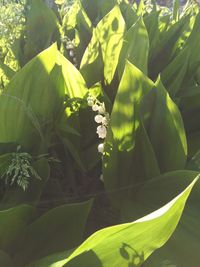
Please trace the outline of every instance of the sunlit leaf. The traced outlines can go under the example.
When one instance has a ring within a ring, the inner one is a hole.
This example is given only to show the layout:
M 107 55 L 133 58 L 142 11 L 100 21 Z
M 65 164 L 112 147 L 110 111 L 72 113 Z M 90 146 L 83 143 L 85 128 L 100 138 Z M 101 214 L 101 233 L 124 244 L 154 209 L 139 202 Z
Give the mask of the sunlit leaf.
M 196 178 L 182 193 L 160 209 L 132 223 L 128 223 L 107 228 L 104 229 L 97 232 L 90 237 L 66 259 L 66 264 L 62 263 L 57 266 L 73 267 L 81 265 L 83 267 L 88 267 L 92 266 L 101 267 L 108 267 L 118 265 L 122 267 L 131 266 L 141 266 L 144 261 L 153 253 L 153 251 L 159 248 L 165 244 L 175 229 L 178 223 L 184 208 L 187 199 L 193 186 L 197 182 L 198 178 Z

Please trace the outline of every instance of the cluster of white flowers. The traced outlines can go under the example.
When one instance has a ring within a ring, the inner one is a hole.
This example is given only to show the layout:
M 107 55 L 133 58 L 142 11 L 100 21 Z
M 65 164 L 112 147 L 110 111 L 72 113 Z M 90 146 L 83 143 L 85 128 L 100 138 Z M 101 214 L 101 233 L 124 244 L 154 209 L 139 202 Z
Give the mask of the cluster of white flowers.
M 97 127 L 97 131 L 96 131 L 100 139 L 105 139 L 107 134 L 107 129 L 109 121 L 109 115 L 106 111 L 104 102 L 101 102 L 92 96 L 89 96 L 87 99 L 88 105 L 91 106 L 93 111 L 98 113 L 95 117 L 94 119 L 97 124 L 101 124 Z M 103 154 L 104 152 L 104 143 L 100 143 L 98 146 L 98 151 Z

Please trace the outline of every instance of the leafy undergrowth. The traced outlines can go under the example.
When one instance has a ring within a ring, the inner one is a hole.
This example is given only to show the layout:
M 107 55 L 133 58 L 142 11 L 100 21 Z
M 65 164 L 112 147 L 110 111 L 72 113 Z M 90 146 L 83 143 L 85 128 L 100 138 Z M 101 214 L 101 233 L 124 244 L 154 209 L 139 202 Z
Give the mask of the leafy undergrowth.
M 0 101 L 0 266 L 9 267 L 91 267 L 132 267 L 136 266 L 165 267 L 169 266 L 186 267 L 198 267 L 200 238 L 199 209 L 200 130 L 199 126 L 200 102 L 200 87 L 199 31 L 200 17 L 198 5 L 191 1 L 179 10 L 179 1 L 174 1 L 173 10 L 157 5 L 152 1 L 146 4 L 142 1 L 131 4 L 125 0 L 78 0 L 68 6 L 62 1 L 58 1 L 50 8 L 41 0 L 30 0 L 24 5 L 23 22 L 19 27 L 20 34 L 16 34 L 12 44 L 7 47 L 0 62 L 1 88 Z

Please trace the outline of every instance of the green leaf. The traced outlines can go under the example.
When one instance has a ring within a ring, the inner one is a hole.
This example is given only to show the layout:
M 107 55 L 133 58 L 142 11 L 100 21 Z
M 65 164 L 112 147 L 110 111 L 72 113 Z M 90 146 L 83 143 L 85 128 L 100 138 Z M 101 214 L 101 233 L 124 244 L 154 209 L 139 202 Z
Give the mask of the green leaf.
M 54 122 L 55 118 L 62 108 L 65 93 L 71 98 L 77 97 L 82 99 L 87 91 L 85 82 L 78 70 L 65 58 L 57 51 L 56 45 L 52 45 L 51 47 L 44 51 L 32 60 L 13 77 L 7 88 L 6 92 L 1 95 L 0 98 L 1 105 L 0 110 L 2 110 L 0 124 L 2 128 L 0 135 L 0 142 L 15 142 L 20 144 L 27 149 L 41 149 L 41 140 L 43 145 L 48 145 L 44 139 L 43 131 L 45 131 L 47 135 L 49 134 L 48 127 L 51 127 Z M 18 114 L 17 119 L 13 114 Z M 5 108 L 7 112 L 2 112 Z
M 194 15 L 195 21 L 192 31 L 192 33 L 190 28 L 189 32 L 191 32 L 185 43 L 185 45 L 183 48 L 173 60 L 164 70 L 161 76 L 164 84 L 169 91 L 171 96 L 175 97 L 179 91 L 191 86 L 190 82 L 195 75 L 196 74 L 196 70 L 198 70 L 200 59 L 197 53 L 195 52 L 198 50 L 199 38 L 198 31 L 200 23 L 200 14 L 195 17 Z M 187 30 L 186 28 L 186 32 L 188 32 L 188 28 Z M 186 23 L 187 27 L 189 26 Z M 192 23 L 190 22 L 192 24 L 193 24 L 193 20 Z
M 101 49 L 104 65 L 104 76 L 105 82 L 106 84 L 110 84 L 113 79 L 118 63 L 120 53 L 123 43 L 123 37 L 125 29 L 125 23 L 122 15 L 118 6 L 115 6 L 98 24 L 96 28 L 96 30 Z
M 65 85 L 65 93 L 71 98 L 75 98 L 75 97 L 79 98 L 83 98 L 87 92 L 87 88 L 84 80 L 81 74 L 80 73 L 72 63 L 68 60 L 59 52 L 57 52 L 57 63 L 61 68 L 61 73 L 60 75 L 64 77 Z
M 92 22 L 95 23 L 97 18 L 98 18 L 99 8 L 98 9 L 99 5 L 98 0 L 81 0 L 81 3 L 84 9 Z M 102 5 L 102 0 L 101 3 Z
M 149 45 L 149 58 L 151 58 L 153 53 L 155 53 L 159 46 L 160 38 L 159 25 L 159 21 L 158 23 L 160 11 L 155 11 L 157 12 L 152 12 L 144 17 L 144 21 L 146 29 L 148 33 Z
M 138 126 L 139 126 L 138 115 L 137 113 L 140 102 L 143 96 L 149 92 L 154 86 L 153 82 L 149 79 L 137 68 L 129 62 L 127 60 L 125 68 L 118 90 L 113 107 L 111 116 L 110 127 L 113 134 L 113 138 L 119 147 L 120 150 L 129 150 L 134 147 L 135 140 L 134 140 Z
M 137 67 L 139 69 L 146 75 L 147 75 L 147 69 L 148 55 L 149 45 L 148 34 L 147 32 L 142 18 L 139 18 L 135 24 L 128 30 L 124 36 L 124 41 L 119 60 L 119 65 L 118 70 L 119 68 L 120 77 L 121 77 L 124 70 L 126 59 L 131 63 Z
M 65 15 L 62 21 L 62 26 L 65 31 L 69 31 L 74 29 L 77 23 L 77 17 L 78 13 L 80 10 L 80 5 L 78 1 L 75 1 L 68 11 Z
M 21 205 L 9 209 L 7 210 L 1 210 L 0 213 L 0 249 L 2 249 L 6 251 L 10 249 L 11 245 L 12 246 L 14 241 L 18 240 L 21 236 L 21 234 L 27 224 L 29 224 L 31 220 L 35 214 L 35 209 L 32 207 L 28 205 Z
M 189 16 L 181 18 L 178 22 L 177 22 L 171 26 L 168 30 L 162 33 L 159 44 L 154 51 L 154 52 L 151 57 L 149 63 L 150 77 L 152 77 L 152 79 L 156 79 L 159 73 L 163 71 L 168 65 L 173 58 L 174 58 L 176 50 L 178 46 L 180 36 L 182 32 L 188 24 L 190 19 Z
M 106 140 L 105 153 L 103 160 L 103 173 L 106 189 L 111 198 L 118 209 L 122 208 L 124 201 L 132 195 L 132 191 L 137 183 L 159 174 L 159 170 L 156 158 L 144 127 L 142 124 L 140 116 L 140 107 L 142 98 L 154 87 L 153 82 L 149 79 L 136 67 L 127 61 L 124 72 L 117 93 L 114 103 L 110 119 L 110 123 Z M 120 179 L 123 175 L 124 179 Z
M 1 130 L 0 137 L 0 142 L 4 143 L 9 142 L 15 142 L 29 148 L 34 146 L 38 147 L 43 136 L 41 125 L 46 126 L 47 122 L 52 121 L 54 115 L 60 106 L 61 100 L 64 96 L 60 95 L 52 83 L 49 77 L 52 70 L 56 63 L 57 49 L 55 45 L 54 45 L 40 54 L 32 60 L 23 68 L 18 72 L 16 74 L 10 82 L 5 92 L 0 97 L 0 108 L 1 112 L 0 125 Z M 17 113 L 17 117 L 13 115 Z M 4 112 L 5 108 L 7 112 Z M 32 141 L 35 140 L 35 143 Z
M 144 9 L 145 9 L 145 5 L 144 0 L 141 0 L 138 6 L 137 11 L 137 15 L 139 16 L 143 15 Z
M 86 12 L 90 19 L 93 23 L 95 26 L 99 21 L 102 17 L 103 17 L 109 12 L 110 12 L 113 7 L 117 4 L 117 0 L 108 0 L 110 1 L 104 0 L 81 0 L 81 3 Z
M 73 204 L 67 204 L 53 209 L 49 211 L 40 217 L 26 228 L 20 238 L 13 252 L 15 253 L 14 261 L 17 266 L 22 266 L 32 261 L 49 255 L 57 252 L 67 250 L 79 245 L 83 237 L 84 229 L 88 214 L 92 205 L 92 201 L 85 202 Z
M 184 128 L 183 122 L 178 108 L 175 103 L 171 100 L 160 79 L 158 79 L 155 85 L 157 89 L 154 89 L 149 93 L 153 95 L 150 97 L 146 96 L 144 97 L 143 110 L 143 117 L 146 118 L 146 129 L 151 143 L 155 152 L 161 172 L 165 172 L 174 170 L 179 169 L 184 169 L 186 161 L 187 155 L 187 143 Z
M 15 74 L 15 70 L 14 72 L 10 67 L 5 64 L 0 60 L 0 70 L 2 70 L 4 75 L 10 80 L 14 75 Z
M 194 154 L 196 154 L 199 149 L 200 151 L 200 131 L 194 131 L 190 133 L 189 132 L 187 136 L 188 146 L 188 157 L 190 158 L 194 156 Z
M 97 30 L 93 28 L 93 33 L 92 38 L 90 42 L 83 55 L 82 60 L 80 66 L 80 71 L 84 78 L 87 83 L 88 87 L 90 87 L 96 83 L 102 80 L 103 80 L 103 69 L 104 65 L 103 64 L 103 60 L 100 48 L 100 45 L 98 37 Z
M 199 234 L 200 229 L 199 224 L 199 181 L 193 191 L 188 202 L 183 215 L 177 228 L 173 235 L 169 241 L 161 250 L 157 252 L 145 263 L 145 267 L 149 266 L 153 267 L 162 266 L 161 263 L 167 259 L 176 266 L 189 266 L 196 267 L 196 263 L 199 262 L 199 255 L 198 250 L 200 237 Z M 190 171 L 177 171 L 175 172 L 170 172 L 151 180 L 142 187 L 139 190 L 136 195 L 136 201 L 141 204 L 139 206 L 139 211 L 140 215 L 150 212 L 164 203 L 173 197 L 177 194 L 195 178 L 198 174 L 198 172 Z
M 180 1 L 180 0 L 173 0 L 173 19 L 176 21 L 178 21 L 179 17 Z
M 82 6 L 81 5 L 80 10 L 77 16 L 77 26 L 76 26 L 78 33 L 79 37 L 81 41 L 78 45 L 75 51 L 76 55 L 76 59 L 78 60 L 78 64 L 80 62 L 84 52 L 87 46 L 91 39 L 92 35 L 92 22 L 91 22 Z
M 24 51 L 25 62 L 26 62 L 32 58 L 45 49 L 60 38 L 59 27 L 59 23 L 57 18 L 54 12 L 41 0 L 31 0 L 30 3 L 30 11 L 28 12 L 26 30 L 27 34 L 25 42 Z
M 129 29 L 138 19 L 138 17 L 135 10 L 133 8 L 128 2 L 128 1 L 124 0 L 126 1 L 120 1 L 120 4 L 119 4 L 121 12 L 125 21 L 126 25 L 126 29 L 129 30 Z
M 63 262 L 56 266 L 74 267 L 78 266 L 87 267 L 107 267 L 120 265 L 120 267 L 133 266 L 141 266 L 144 261 L 157 249 L 164 245 L 173 233 L 178 223 L 184 208 L 187 199 L 194 185 L 200 177 L 197 177 L 184 191 L 166 205 L 152 213 L 132 223 L 128 223 L 106 228 L 97 232 L 90 237 L 66 259 L 66 264 L 63 266 Z

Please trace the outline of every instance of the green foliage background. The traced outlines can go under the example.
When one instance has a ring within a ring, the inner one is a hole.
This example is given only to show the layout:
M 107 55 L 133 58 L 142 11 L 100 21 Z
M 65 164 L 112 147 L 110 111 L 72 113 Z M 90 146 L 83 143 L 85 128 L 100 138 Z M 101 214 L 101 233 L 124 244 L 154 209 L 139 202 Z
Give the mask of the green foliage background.
M 0 266 L 9 267 L 50 267 L 55 266 L 80 267 L 110 267 L 157 266 L 198 267 L 200 238 L 199 219 L 199 164 L 200 138 L 199 117 L 200 111 L 199 86 L 200 82 L 199 37 L 200 16 L 198 5 L 191 1 L 181 8 L 179 1 L 175 0 L 172 9 L 156 5 L 155 1 L 135 3 L 131 4 L 127 1 L 108 0 L 54 1 L 30 0 L 26 2 L 4 1 L 1 6 L 0 71 L 0 187 Z M 110 116 L 105 140 L 99 140 L 96 131 L 97 126 L 93 119 L 96 114 L 87 103 L 88 95 L 103 103 Z M 97 151 L 98 144 L 104 141 L 104 152 L 101 156 Z M 187 204 L 182 217 L 181 216 L 187 200 Z M 98 178 L 103 174 L 103 182 Z

